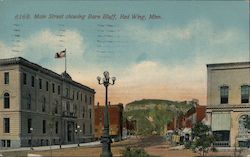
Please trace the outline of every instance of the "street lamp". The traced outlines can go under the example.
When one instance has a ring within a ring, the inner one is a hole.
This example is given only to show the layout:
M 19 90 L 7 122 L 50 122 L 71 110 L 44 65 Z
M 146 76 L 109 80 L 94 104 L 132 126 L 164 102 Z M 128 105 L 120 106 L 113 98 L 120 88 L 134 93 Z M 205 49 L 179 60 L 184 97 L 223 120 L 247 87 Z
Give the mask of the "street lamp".
M 31 126 L 30 131 L 31 135 L 30 148 L 32 151 L 33 149 L 32 140 L 33 128 Z
M 80 127 L 81 126 L 77 125 L 77 129 L 75 131 L 76 135 L 77 133 L 78 143 L 78 148 L 80 146 L 79 133 L 82 131 L 78 129 L 80 129 Z
M 112 142 L 111 138 L 109 134 L 109 123 L 108 102 L 108 86 L 110 85 L 114 85 L 115 83 L 116 78 L 114 77 L 110 78 L 112 79 L 112 83 L 108 82 L 110 81 L 109 73 L 110 72 L 106 71 L 103 73 L 104 77 L 101 83 L 101 77 L 99 76 L 97 77 L 98 83 L 98 84 L 102 85 L 103 84 L 105 88 L 106 92 L 105 102 L 104 117 L 104 125 L 103 136 L 101 138 L 102 148 L 102 152 L 100 156 L 101 157 L 111 157 L 113 156 L 111 150 L 110 145 Z

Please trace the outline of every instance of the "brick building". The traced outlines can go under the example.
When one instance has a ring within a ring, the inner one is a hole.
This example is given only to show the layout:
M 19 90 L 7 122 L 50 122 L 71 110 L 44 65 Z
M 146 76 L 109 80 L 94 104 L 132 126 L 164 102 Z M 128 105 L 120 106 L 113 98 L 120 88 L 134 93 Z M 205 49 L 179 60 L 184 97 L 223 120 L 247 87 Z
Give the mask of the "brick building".
M 167 130 L 171 130 L 187 128 L 192 128 L 194 124 L 198 122 L 202 122 L 205 119 L 206 115 L 206 106 L 202 106 L 197 104 L 198 105 L 196 105 L 187 111 L 184 115 L 180 115 L 174 118 L 173 119 L 167 126 Z
M 110 105 L 108 106 L 110 123 L 110 133 L 111 137 L 117 138 L 119 141 L 122 137 L 123 125 L 123 104 L 118 104 L 116 105 Z M 105 106 L 100 106 L 98 102 L 97 106 L 95 106 L 95 136 L 96 138 L 100 138 L 103 134 L 104 122 L 104 114 L 103 114 Z

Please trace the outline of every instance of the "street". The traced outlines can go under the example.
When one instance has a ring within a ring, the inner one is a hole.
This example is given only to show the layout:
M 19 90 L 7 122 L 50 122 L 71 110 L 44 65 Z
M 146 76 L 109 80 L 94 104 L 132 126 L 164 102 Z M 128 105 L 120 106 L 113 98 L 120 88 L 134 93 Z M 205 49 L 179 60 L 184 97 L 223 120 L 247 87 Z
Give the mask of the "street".
M 112 143 L 111 147 L 113 155 L 115 157 L 121 156 L 121 151 L 125 149 L 127 147 L 135 147 L 144 148 L 146 152 L 152 155 L 163 157 L 190 157 L 199 156 L 199 154 L 186 149 L 182 150 L 175 150 L 171 149 L 170 145 L 165 142 L 161 136 L 160 136 L 137 137 L 134 136 L 120 142 L 116 142 Z M 37 154 L 48 157 L 50 156 L 57 157 L 79 157 L 77 156 L 86 157 L 99 157 L 102 149 L 102 145 L 97 142 L 94 144 L 90 145 L 86 144 L 82 145 L 78 148 L 76 143 L 74 147 L 67 148 L 63 145 L 62 149 L 51 149 L 44 150 L 39 147 L 35 147 L 33 151 L 29 150 L 15 151 L 1 152 L 5 156 L 16 156 L 20 157 L 23 156 L 27 156 L 27 154 Z M 221 157 L 232 156 L 234 155 L 233 151 L 225 151 L 221 152 L 211 152 L 207 155 L 212 156 Z

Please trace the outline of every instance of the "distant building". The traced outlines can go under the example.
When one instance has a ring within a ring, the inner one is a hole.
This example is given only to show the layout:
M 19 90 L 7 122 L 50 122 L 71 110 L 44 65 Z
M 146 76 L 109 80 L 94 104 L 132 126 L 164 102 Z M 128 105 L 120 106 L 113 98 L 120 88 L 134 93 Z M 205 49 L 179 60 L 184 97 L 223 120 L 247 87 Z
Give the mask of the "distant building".
M 240 62 L 236 63 L 232 63 L 210 64 L 207 65 L 207 116 L 211 126 L 213 133 L 217 137 L 216 146 L 229 146 L 234 147 L 235 145 L 240 146 L 247 146 L 249 142 L 250 138 L 249 130 L 246 129 L 243 123 L 245 117 L 250 114 L 249 92 L 250 84 L 250 62 Z
M 138 121 L 131 119 L 128 118 L 130 117 L 126 118 L 125 128 L 127 131 L 127 135 L 134 135 L 136 133 L 137 129 L 137 125 L 136 122 Z
M 203 122 L 205 120 L 206 116 L 206 106 L 202 106 L 197 104 L 194 104 L 194 107 L 190 108 L 184 115 L 180 114 L 179 116 L 174 117 L 170 123 L 168 123 L 167 128 L 167 130 L 172 130 L 188 128 L 192 128 L 195 123 L 199 122 Z
M 116 140 L 121 140 L 122 136 L 123 128 L 123 104 L 118 104 L 116 105 L 108 105 L 109 114 L 110 126 L 110 130 L 109 130 L 111 137 L 118 139 Z M 100 106 L 98 102 L 97 106 L 95 106 L 95 137 L 100 139 L 103 134 L 104 122 L 104 116 L 103 111 L 104 113 L 105 106 Z
M 60 75 L 37 64 L 31 62 L 21 57 L 16 58 L 0 59 L 0 135 L 1 147 L 19 147 L 36 146 L 60 144 L 65 144 L 81 142 L 90 141 L 94 136 L 93 127 L 94 129 L 94 99 L 95 91 L 88 87 L 72 80 L 69 74 L 65 72 Z

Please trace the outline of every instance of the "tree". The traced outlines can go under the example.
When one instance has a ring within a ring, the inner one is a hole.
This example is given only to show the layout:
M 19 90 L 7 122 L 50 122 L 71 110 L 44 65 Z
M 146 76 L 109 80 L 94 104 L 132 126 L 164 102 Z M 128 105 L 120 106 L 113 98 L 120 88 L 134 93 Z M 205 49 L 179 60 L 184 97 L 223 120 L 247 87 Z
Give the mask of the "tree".
M 157 156 L 152 156 L 147 153 L 144 149 L 140 148 L 136 148 L 126 147 L 125 149 L 121 151 L 122 155 L 122 157 L 155 157 Z
M 195 124 L 192 129 L 192 134 L 194 139 L 192 143 L 193 147 L 193 150 L 196 151 L 198 150 L 202 155 L 203 156 L 205 156 L 205 153 L 207 153 L 212 145 L 215 139 L 214 138 L 212 134 L 211 129 L 210 127 L 200 122 L 199 122 Z
M 166 107 L 155 106 L 155 107 L 150 109 L 132 110 L 128 112 L 125 112 L 124 117 L 127 118 L 128 118 L 133 121 L 133 120 L 136 121 L 136 127 L 135 134 L 138 135 L 146 135 L 159 134 L 159 135 L 164 133 L 165 126 L 172 118 L 172 116 L 171 111 L 167 110 Z
M 155 106 L 153 110 L 152 108 L 149 112 L 149 116 L 148 118 L 151 122 L 152 127 L 153 125 L 153 132 L 154 130 L 157 134 L 162 135 L 164 133 L 165 125 L 170 121 L 171 117 L 169 115 L 170 112 L 166 110 L 167 109 L 160 106 Z
M 147 118 L 149 113 L 148 112 L 150 111 L 146 110 L 131 110 L 133 111 L 126 112 L 124 115 L 124 117 L 128 118 L 131 121 L 135 121 L 135 129 L 134 131 L 135 135 L 151 135 L 152 131 L 153 131 L 153 127 L 151 123 Z

